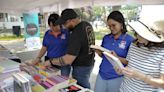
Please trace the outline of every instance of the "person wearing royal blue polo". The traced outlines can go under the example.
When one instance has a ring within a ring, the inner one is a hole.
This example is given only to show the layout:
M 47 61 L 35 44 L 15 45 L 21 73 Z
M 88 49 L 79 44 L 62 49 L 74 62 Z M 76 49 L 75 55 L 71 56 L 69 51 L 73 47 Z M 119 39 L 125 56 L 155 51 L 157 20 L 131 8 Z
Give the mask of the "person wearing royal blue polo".
M 102 43 L 102 47 L 103 47 L 110 50 L 114 55 L 118 56 L 118 57 L 125 66 L 128 63 L 125 59 L 130 45 L 133 41 L 134 39 L 125 32 L 127 32 L 123 15 L 118 11 L 114 11 L 110 13 L 107 19 L 107 23 L 109 28 L 111 31 L 111 33 L 104 36 Z M 119 92 L 120 85 L 122 81 L 122 75 L 118 75 L 115 71 L 113 66 L 111 64 L 106 58 L 100 51 L 96 50 L 96 51 L 102 58 L 102 64 L 101 62 L 99 73 L 97 77 L 95 88 L 95 92 Z
M 54 58 L 60 57 L 64 55 L 65 55 L 67 48 L 68 42 L 69 32 L 68 30 L 63 28 L 62 26 L 58 25 L 55 23 L 56 21 L 59 17 L 59 15 L 57 14 L 51 14 L 48 19 L 48 23 L 50 27 L 50 28 L 45 34 L 43 40 L 43 45 L 37 57 L 34 61 L 34 65 L 35 64 L 40 62 L 43 55 L 47 52 L 47 55 L 45 57 L 45 61 L 49 59 Z M 71 67 L 70 65 L 66 66 L 62 66 L 64 67 L 57 66 L 53 66 L 59 68 L 61 69 L 61 75 L 66 76 L 68 77 L 70 73 Z

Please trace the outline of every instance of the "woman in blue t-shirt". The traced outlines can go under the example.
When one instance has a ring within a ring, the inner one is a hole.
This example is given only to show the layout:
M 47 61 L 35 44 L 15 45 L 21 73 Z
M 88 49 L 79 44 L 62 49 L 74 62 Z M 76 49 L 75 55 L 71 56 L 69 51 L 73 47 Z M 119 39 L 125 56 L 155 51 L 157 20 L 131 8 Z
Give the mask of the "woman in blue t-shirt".
M 121 60 L 121 61 L 125 66 L 128 63 L 125 59 L 130 45 L 133 41 L 134 39 L 129 35 L 125 33 L 127 32 L 125 23 L 123 15 L 118 11 L 114 11 L 110 13 L 107 19 L 107 24 L 111 32 L 111 33 L 104 36 L 102 43 L 102 47 L 103 47 L 113 52 L 111 53 L 115 55 Z M 118 75 L 115 71 L 113 66 L 112 65 L 100 51 L 96 50 L 96 51 L 102 58 L 102 64 L 101 62 L 99 73 L 97 77 L 95 88 L 95 92 L 119 92 L 120 85 L 122 81 L 122 75 Z
M 47 52 L 47 55 L 45 56 L 45 60 L 53 58 L 61 57 L 61 56 L 65 55 L 67 48 L 68 41 L 69 31 L 63 28 L 62 26 L 58 25 L 55 23 L 56 21 L 59 17 L 59 15 L 57 14 L 51 14 L 48 19 L 48 23 L 50 28 L 48 31 L 46 31 L 45 35 L 44 35 L 42 47 L 36 58 L 33 62 L 33 64 L 39 63 L 46 52 Z M 57 66 L 54 66 L 61 69 L 61 75 L 65 76 L 69 76 L 71 67 L 70 65 L 61 67 Z

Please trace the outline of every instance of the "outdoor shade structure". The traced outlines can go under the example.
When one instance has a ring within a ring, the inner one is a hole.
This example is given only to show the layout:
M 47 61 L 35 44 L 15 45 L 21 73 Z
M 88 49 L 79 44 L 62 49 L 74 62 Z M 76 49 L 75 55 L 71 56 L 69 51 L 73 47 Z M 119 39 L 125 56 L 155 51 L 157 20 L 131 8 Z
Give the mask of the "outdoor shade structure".
M 60 12 L 64 9 L 67 8 L 75 8 L 87 6 L 102 6 L 107 5 L 112 6 L 117 5 L 134 4 L 151 5 L 162 5 L 164 4 L 164 0 L 0 0 L 0 12 L 5 13 L 12 13 L 21 14 L 25 12 L 49 12 L 53 11 Z

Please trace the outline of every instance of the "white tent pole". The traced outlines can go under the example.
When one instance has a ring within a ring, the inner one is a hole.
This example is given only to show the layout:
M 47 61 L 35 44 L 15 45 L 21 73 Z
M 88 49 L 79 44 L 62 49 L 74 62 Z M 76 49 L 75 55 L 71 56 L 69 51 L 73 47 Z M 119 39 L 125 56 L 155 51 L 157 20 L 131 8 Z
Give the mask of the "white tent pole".
M 61 7 L 61 3 L 58 3 L 57 6 L 58 14 L 61 14 L 61 10 L 62 12 Z

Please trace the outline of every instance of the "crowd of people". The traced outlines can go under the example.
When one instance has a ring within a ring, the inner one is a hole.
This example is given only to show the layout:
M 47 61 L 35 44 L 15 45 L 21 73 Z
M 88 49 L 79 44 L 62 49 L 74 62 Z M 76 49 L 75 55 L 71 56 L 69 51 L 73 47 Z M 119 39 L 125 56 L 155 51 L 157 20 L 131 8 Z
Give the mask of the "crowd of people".
M 118 11 L 113 11 L 108 15 L 107 20 L 107 25 L 111 32 L 103 37 L 101 46 L 111 51 L 111 54 L 118 58 L 125 67 L 121 69 L 113 66 L 103 54 L 101 50 L 95 50 L 90 48 L 90 45 L 95 45 L 95 38 L 94 31 L 91 24 L 86 21 L 81 21 L 77 13 L 72 9 L 66 9 L 61 12 L 60 18 L 58 14 L 52 14 L 49 16 L 48 23 L 50 28 L 45 34 L 43 41 L 43 45 L 35 60 L 34 59 L 33 64 L 39 63 L 46 52 L 45 62 L 42 64 L 46 67 L 53 66 L 61 69 L 61 75 L 69 77 L 70 75 L 77 80 L 77 83 L 83 87 L 87 88 L 91 88 L 89 80 L 95 62 L 94 58 L 95 56 L 95 51 L 101 58 L 102 56 L 102 61 L 96 61 L 97 62 L 101 62 L 100 68 L 97 77 L 94 91 L 97 92 L 158 92 L 158 88 L 164 88 L 164 29 L 156 30 L 158 29 L 138 30 L 136 24 L 141 22 L 135 22 L 137 23 L 132 25 L 136 26 L 135 32 L 135 36 L 134 38 L 127 33 L 127 29 L 125 24 L 125 20 L 122 13 Z

